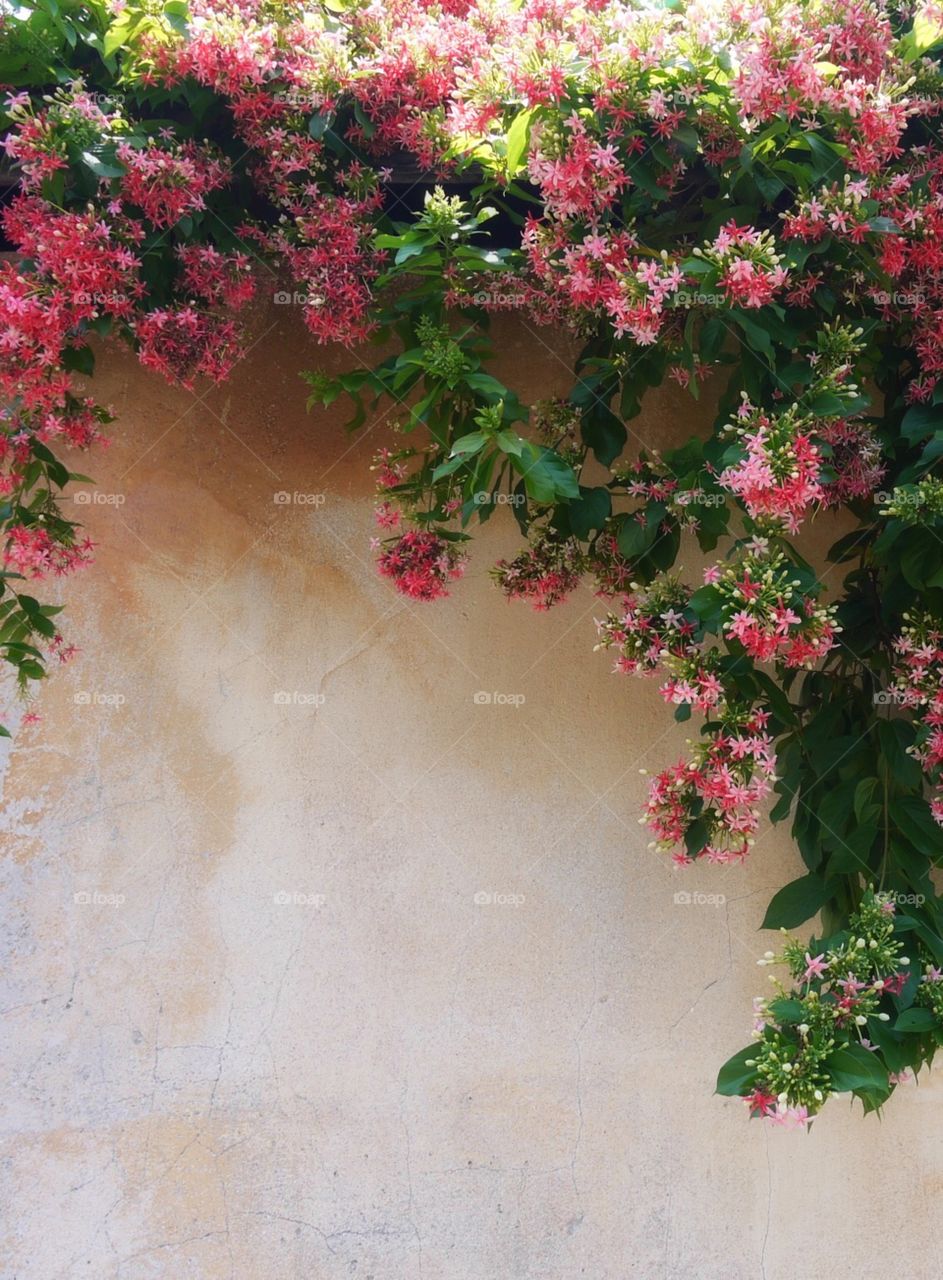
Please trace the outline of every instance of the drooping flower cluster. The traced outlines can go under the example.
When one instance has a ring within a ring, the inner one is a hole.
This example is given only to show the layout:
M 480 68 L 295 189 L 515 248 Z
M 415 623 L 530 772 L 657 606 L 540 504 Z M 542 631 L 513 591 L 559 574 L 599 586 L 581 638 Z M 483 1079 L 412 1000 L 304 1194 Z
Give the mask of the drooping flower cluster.
M 933 476 L 926 476 L 912 484 L 897 485 L 889 494 L 880 495 L 884 500 L 880 513 L 897 519 L 910 526 L 933 526 L 943 520 L 943 481 Z
M 383 550 L 378 559 L 378 567 L 381 574 L 391 579 L 398 592 L 413 599 L 427 601 L 447 596 L 449 582 L 463 575 L 465 557 L 453 543 L 447 542 L 432 532 L 420 530 L 408 530 Z
M 42 579 L 49 575 L 62 576 L 89 562 L 93 543 L 86 538 L 77 543 L 53 537 L 48 530 L 38 525 L 29 526 L 18 524 L 9 529 L 3 557 L 6 568 L 29 578 Z
M 748 854 L 760 824 L 760 807 L 769 794 L 775 774 L 774 742 L 767 731 L 769 712 L 764 709 L 742 708 L 732 703 L 716 705 L 713 717 L 722 723 L 702 741 L 693 744 L 691 757 L 659 772 L 651 783 L 643 821 L 655 837 L 652 847 L 664 850 L 674 849 L 673 861 L 686 866 L 699 857 L 719 864 L 742 861 Z
M 743 1097 L 753 1115 L 765 1117 L 778 1124 L 807 1124 L 829 1098 L 852 1088 L 871 1088 L 877 1101 L 889 1095 L 903 1074 L 887 1073 L 873 1055 L 878 1046 L 873 1039 L 898 1011 L 888 997 L 900 995 L 910 976 L 911 961 L 895 931 L 896 904 L 893 895 L 869 890 L 851 917 L 848 932 L 816 955 L 796 939 L 787 937 L 779 956 L 769 951 L 759 965 L 787 965 L 794 985 L 789 990 L 774 978 L 777 996 L 756 1001 L 755 1048 L 744 1062 L 752 1080 Z M 928 1000 L 935 999 L 939 971 L 930 966 L 925 980 Z
M 917 735 L 912 753 L 927 774 L 934 788 L 930 808 L 935 821 L 943 826 L 943 630 L 930 616 L 911 617 L 905 614 L 905 624 L 895 642 L 896 662 L 894 672 L 893 690 L 896 702 L 912 711 L 917 718 Z
M 628 591 L 633 575 L 632 561 L 620 551 L 616 534 L 605 529 L 597 537 L 588 554 L 589 567 L 593 576 L 596 594 L 601 597 L 608 598 L 624 594 Z
M 737 437 L 746 454 L 741 461 L 725 469 L 718 478 L 719 484 L 738 497 L 752 518 L 780 521 L 793 533 L 811 505 L 825 500 L 820 480 L 821 455 L 809 432 L 802 429 L 802 414 L 793 407 L 780 414 L 770 414 L 752 407 L 745 393 L 738 414 L 738 425 L 727 429 Z
M 605 619 L 595 621 L 599 637 L 596 649 L 614 649 L 616 653 L 614 671 L 625 674 L 652 674 L 663 668 L 669 658 L 687 658 L 695 649 L 693 638 L 697 624 L 688 611 L 690 591 L 675 575 L 663 575 L 646 589 L 640 589 L 636 583 L 630 584 L 633 593 L 625 598 L 619 613 L 609 613 Z
M 782 291 L 790 275 L 782 265 L 782 255 L 778 252 L 772 234 L 747 226 L 738 226 L 734 220 L 723 227 L 713 241 L 704 248 L 695 247 L 692 254 L 719 271 L 719 281 L 730 305 L 747 308 L 759 308 L 768 304 Z
M 865 422 L 839 418 L 819 425 L 817 429 L 818 449 L 825 459 L 825 468 L 819 476 L 823 505 L 832 507 L 870 498 L 880 484 L 886 472 L 881 446 L 871 426 Z
M 763 541 L 742 549 L 739 557 L 724 566 L 705 571 L 706 582 L 719 598 L 725 636 L 740 643 L 749 656 L 759 662 L 779 661 L 787 667 L 810 667 L 827 654 L 834 644 L 839 628 L 835 620 L 835 606 L 816 603 L 817 586 L 804 587 L 794 568 L 782 551 L 770 551 Z
M 545 611 L 562 602 L 579 586 L 585 567 L 585 556 L 576 540 L 559 540 L 546 532 L 535 536 L 529 546 L 510 561 L 502 559 L 492 569 L 492 577 L 508 599 L 525 599 L 538 611 Z
M 242 330 L 236 322 L 229 320 L 224 321 L 202 308 L 189 304 L 172 308 L 158 308 L 143 315 L 133 326 L 142 365 L 156 370 L 169 380 L 191 389 L 197 377 L 206 376 L 217 382 L 225 379 L 244 352 Z
M 162 148 L 151 138 L 148 146 L 141 148 L 126 142 L 117 145 L 116 156 L 125 171 L 119 181 L 118 200 L 137 211 L 155 227 L 166 229 L 173 227 L 184 217 L 205 209 L 206 195 L 225 184 L 228 166 L 207 148 L 189 142 Z
M 825 325 L 817 337 L 817 349 L 808 357 L 808 385 L 802 396 L 784 409 L 768 411 L 754 407 L 744 391 L 736 422 L 728 425 L 725 432 L 741 446 L 744 456 L 718 475 L 718 483 L 741 499 L 749 515 L 765 528 L 781 527 L 795 533 L 805 516 L 818 505 L 832 505 L 869 495 L 881 477 L 880 447 L 868 425 L 850 420 L 842 413 L 858 398 L 858 385 L 850 381 L 863 330 L 837 325 Z

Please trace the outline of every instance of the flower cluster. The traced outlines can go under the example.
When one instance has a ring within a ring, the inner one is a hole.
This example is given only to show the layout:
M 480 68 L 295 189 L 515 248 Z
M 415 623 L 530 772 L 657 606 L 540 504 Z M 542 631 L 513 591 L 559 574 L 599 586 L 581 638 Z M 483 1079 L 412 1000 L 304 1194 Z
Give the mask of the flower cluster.
M 894 644 L 895 660 L 893 688 L 897 701 L 917 716 L 917 737 L 912 751 L 934 786 L 930 810 L 937 823 L 943 826 L 943 629 L 928 615 L 915 616 L 905 615 L 903 627 Z
M 53 537 L 47 529 L 39 525 L 16 524 L 9 529 L 3 556 L 5 567 L 28 578 L 40 579 L 49 575 L 62 576 L 89 562 L 93 544 L 88 538 L 76 543 Z
M 226 378 L 243 354 L 242 332 L 238 324 L 232 320 L 221 321 L 213 314 L 199 307 L 189 304 L 172 308 L 159 308 L 145 314 L 134 324 L 141 364 L 159 371 L 168 379 L 190 388 L 198 376 L 206 376 L 218 382 Z
M 753 520 L 767 528 L 784 528 L 794 533 L 811 509 L 868 496 L 881 478 L 880 447 L 868 425 L 843 416 L 857 399 L 859 388 L 851 379 L 855 358 L 861 349 L 862 328 L 825 324 L 803 372 L 809 383 L 802 397 L 785 408 L 770 412 L 754 407 L 744 391 L 736 422 L 728 425 L 725 432 L 742 449 L 742 457 L 719 474 L 718 483 L 737 496 Z
M 713 241 L 704 248 L 698 246 L 692 250 L 695 257 L 715 268 L 719 275 L 719 281 L 731 306 L 758 308 L 765 306 L 783 289 L 789 279 L 789 273 L 782 265 L 782 256 L 777 250 L 775 240 L 771 233 L 748 226 L 738 226 L 734 220 L 723 227 Z
M 782 551 L 770 551 L 763 540 L 742 549 L 738 558 L 721 568 L 715 567 L 705 572 L 706 585 L 716 594 L 722 615 L 724 635 L 742 645 L 748 656 L 759 662 L 777 661 L 790 668 L 811 667 L 831 650 L 840 629 L 835 619 L 835 606 L 816 603 L 816 587 L 804 587 L 801 579 L 795 576 L 795 569 Z
M 225 184 L 227 173 L 227 166 L 207 148 L 189 142 L 170 147 L 161 147 L 152 138 L 146 147 L 136 147 L 127 142 L 117 145 L 116 157 L 125 170 L 118 185 L 118 198 L 123 205 L 129 206 L 158 228 L 172 228 L 184 217 L 205 209 L 206 195 Z
M 561 540 L 546 532 L 535 535 L 528 547 L 510 561 L 502 559 L 492 569 L 492 577 L 508 599 L 525 599 L 538 611 L 545 611 L 562 602 L 579 586 L 585 567 L 585 556 L 576 540 Z
M 650 847 L 666 850 L 674 849 L 673 860 L 677 865 L 688 865 L 697 858 L 720 864 L 742 861 L 747 855 L 760 825 L 760 806 L 769 794 L 776 773 L 773 740 L 767 731 L 769 711 L 722 703 L 713 712 L 720 726 L 710 731 L 706 740 L 693 744 L 691 757 L 659 772 L 651 781 L 646 810 L 640 822 L 648 826 L 655 839 Z
M 759 965 L 787 965 L 793 984 L 789 990 L 774 978 L 776 996 L 755 1001 L 755 1047 L 743 1063 L 751 1076 L 749 1091 L 742 1094 L 753 1116 L 764 1116 L 778 1124 L 807 1124 L 829 1098 L 849 1089 L 871 1090 L 877 1104 L 888 1096 L 901 1077 L 883 1068 L 879 1051 L 886 1040 L 881 1030 L 898 1013 L 890 997 L 900 996 L 910 976 L 911 961 L 895 931 L 895 896 L 869 889 L 850 919 L 848 931 L 817 953 L 788 936 L 779 955 L 768 951 Z M 923 985 L 927 1004 L 936 1000 L 940 971 L 929 965 Z
M 886 472 L 881 445 L 872 427 L 865 422 L 843 418 L 838 418 L 818 424 L 816 433 L 818 451 L 825 461 L 825 466 L 819 477 L 823 505 L 832 507 L 871 497 L 880 484 Z
M 802 412 L 793 406 L 784 412 L 772 415 L 755 408 L 744 393 L 736 426 L 728 426 L 728 432 L 736 437 L 745 454 L 742 460 L 724 470 L 717 481 L 741 500 L 750 516 L 757 520 L 780 522 L 794 533 L 810 506 L 825 499 L 820 481 L 821 455 L 809 431 L 805 431 Z
M 391 579 L 398 592 L 412 599 L 427 601 L 447 596 L 449 581 L 463 576 L 465 556 L 457 550 L 454 543 L 447 542 L 433 532 L 409 529 L 383 550 L 378 560 L 379 571 L 382 575 Z
M 883 495 L 884 503 L 880 509 L 881 514 L 893 517 L 910 526 L 933 526 L 943 519 L 943 481 L 932 476 L 926 476 L 915 483 L 898 485 L 888 494 Z
M 624 599 L 619 613 L 609 613 L 605 619 L 595 621 L 599 637 L 596 649 L 613 649 L 617 654 L 613 671 L 625 674 L 653 674 L 662 668 L 669 658 L 688 658 L 695 649 L 693 639 L 697 624 L 688 610 L 690 591 L 675 575 L 662 575 L 648 589 L 640 589 L 637 583 L 630 584 L 633 593 Z

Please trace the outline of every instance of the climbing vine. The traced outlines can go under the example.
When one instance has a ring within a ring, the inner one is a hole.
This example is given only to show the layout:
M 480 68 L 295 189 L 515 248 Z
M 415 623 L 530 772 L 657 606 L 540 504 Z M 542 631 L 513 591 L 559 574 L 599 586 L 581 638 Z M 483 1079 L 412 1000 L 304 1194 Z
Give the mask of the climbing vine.
M 721 1070 L 717 1087 L 777 1123 L 808 1123 L 830 1096 L 850 1092 L 873 1111 L 943 1043 L 943 906 L 932 879 L 943 858 L 943 499 L 943 155 L 939 134 L 943 10 L 874 0 L 369 0 L 124 0 L 35 0 L 0 15 L 5 150 L 14 184 L 1 223 L 13 256 L 0 265 L 0 518 L 3 554 L 0 648 L 24 695 L 73 649 L 36 583 L 83 568 L 94 550 L 59 504 L 74 475 L 55 455 L 60 446 L 95 450 L 112 419 L 86 392 L 97 339 L 111 334 L 173 383 L 224 379 L 245 350 L 244 309 L 273 281 L 316 340 L 359 349 L 346 374 L 306 373 L 312 410 L 349 397 L 355 430 L 378 403 L 394 407 L 388 437 L 376 458 L 378 570 L 409 598 L 428 602 L 458 589 L 475 528 L 498 513 L 520 525 L 521 552 L 492 569 L 499 590 L 545 611 L 588 580 L 599 597 L 598 642 L 620 674 L 654 678 L 676 719 L 701 724 L 688 755 L 655 775 L 643 816 L 655 845 L 680 864 L 742 862 L 765 822 L 789 822 L 806 870 L 773 897 L 764 926 L 792 930 L 821 912 L 823 935 L 765 955 L 789 975 L 756 1004 L 754 1040 Z M 491 319 L 502 312 L 571 333 L 580 347 L 568 396 L 528 403 L 489 371 Z M 668 450 L 639 449 L 633 427 L 650 389 L 668 380 L 718 406 L 713 427 Z M 804 529 L 824 509 L 841 509 L 848 530 L 819 565 L 801 554 Z M 361 358 L 372 338 L 395 352 L 379 362 Z

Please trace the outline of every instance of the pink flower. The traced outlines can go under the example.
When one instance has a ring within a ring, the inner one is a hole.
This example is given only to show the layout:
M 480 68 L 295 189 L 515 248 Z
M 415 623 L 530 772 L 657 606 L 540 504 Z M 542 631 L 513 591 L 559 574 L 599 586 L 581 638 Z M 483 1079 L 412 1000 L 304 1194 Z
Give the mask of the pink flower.
M 446 542 L 433 532 L 410 530 L 400 536 L 392 546 L 384 550 L 378 559 L 378 568 L 381 575 L 391 578 L 400 593 L 418 600 L 431 600 L 448 595 L 447 585 L 450 580 L 460 577 L 464 571 L 464 556 L 457 551 L 453 543 Z
M 825 972 L 828 966 L 823 953 L 815 957 L 811 957 L 809 952 L 805 953 L 806 968 L 800 980 L 806 983 L 810 982 L 815 978 L 821 977 Z

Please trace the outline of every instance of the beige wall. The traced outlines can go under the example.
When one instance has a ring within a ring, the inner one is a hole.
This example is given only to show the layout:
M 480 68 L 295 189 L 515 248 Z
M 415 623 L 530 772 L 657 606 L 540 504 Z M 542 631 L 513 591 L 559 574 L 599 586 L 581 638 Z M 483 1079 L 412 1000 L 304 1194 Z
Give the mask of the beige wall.
M 4 799 L 6 1106 L 3 1173 L 8 1204 L 1 1276 L 275 1280 L 621 1280 L 625 1277 L 794 1280 L 940 1276 L 943 1076 L 901 1089 L 881 1122 L 835 1102 L 806 1136 L 749 1123 L 738 1102 L 711 1096 L 717 1066 L 748 1038 L 751 996 L 765 988 L 758 925 L 771 892 L 800 869 L 786 834 L 764 832 L 747 867 L 672 870 L 636 823 L 645 788 L 638 771 L 673 759 L 684 740 L 652 684 L 614 678 L 606 654 L 593 654 L 595 601 L 587 590 L 547 617 L 505 602 L 488 581 L 487 566 L 517 543 L 506 512 L 478 540 L 471 569 L 447 602 L 421 607 L 399 599 L 372 569 L 369 459 L 382 433 L 344 439 L 340 413 L 305 417 L 298 370 L 319 359 L 281 307 L 258 317 L 259 344 L 226 387 L 194 398 L 110 353 L 95 389 L 118 413 L 112 449 L 80 465 L 123 502 L 81 508 L 100 549 L 95 567 L 68 586 L 69 631 L 84 653 L 50 682 L 38 704 L 44 723 L 21 731 L 7 757 Z M 527 397 L 566 390 L 565 349 L 505 327 L 500 370 Z M 684 438 L 691 425 L 690 400 L 665 393 L 635 427 L 649 444 Z M 524 694 L 524 706 L 474 705 L 478 691 Z M 683 889 L 726 896 L 722 906 L 676 904 Z M 274 504 L 279 490 L 325 495 L 323 505 Z M 93 894 L 121 896 L 119 906 L 80 900 Z M 324 701 L 276 703 L 277 691 Z M 276 902 L 277 895 L 316 895 L 315 902 Z M 516 899 L 479 906 L 480 892 Z

